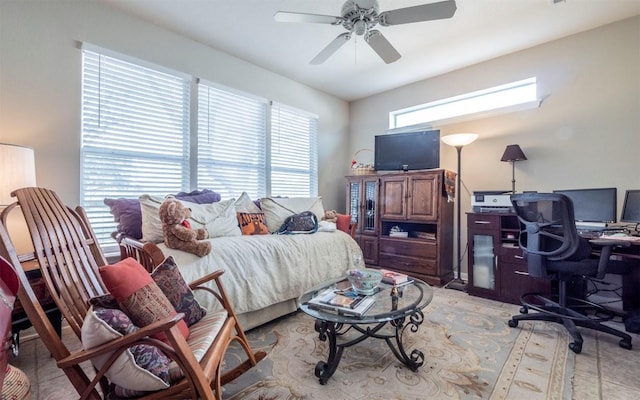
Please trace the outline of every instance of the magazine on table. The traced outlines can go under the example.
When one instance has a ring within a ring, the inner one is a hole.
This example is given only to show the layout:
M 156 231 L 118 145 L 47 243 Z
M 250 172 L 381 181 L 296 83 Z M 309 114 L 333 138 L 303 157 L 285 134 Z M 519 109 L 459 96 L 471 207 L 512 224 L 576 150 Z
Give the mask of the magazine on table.
M 375 301 L 375 297 L 356 294 L 353 292 L 331 288 L 321 292 L 307 302 L 308 307 L 324 311 L 334 312 L 345 315 L 362 316 L 372 306 Z

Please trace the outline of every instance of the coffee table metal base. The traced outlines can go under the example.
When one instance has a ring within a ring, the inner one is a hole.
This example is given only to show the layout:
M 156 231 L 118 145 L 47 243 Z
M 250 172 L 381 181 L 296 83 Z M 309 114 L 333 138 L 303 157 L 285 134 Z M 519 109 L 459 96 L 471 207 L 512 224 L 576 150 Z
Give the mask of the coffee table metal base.
M 328 341 L 329 347 L 329 353 L 327 361 L 319 361 L 315 368 L 315 374 L 319 379 L 320 384 L 326 384 L 328 380 L 335 372 L 341 359 L 344 349 L 359 343 L 368 338 L 384 339 L 387 344 L 398 360 L 415 372 L 418 368 L 424 364 L 424 353 L 416 349 L 407 354 L 402 339 L 407 329 L 415 334 L 424 320 L 424 314 L 419 310 L 415 310 L 411 315 L 397 319 L 378 323 L 372 326 L 363 327 L 357 324 L 348 324 L 338 323 L 322 320 L 316 320 L 315 329 L 319 334 L 319 340 Z M 340 338 L 352 329 L 360 333 L 359 336 L 343 343 L 338 343 Z M 388 324 L 391 324 L 393 333 L 386 334 L 381 332 L 382 328 Z

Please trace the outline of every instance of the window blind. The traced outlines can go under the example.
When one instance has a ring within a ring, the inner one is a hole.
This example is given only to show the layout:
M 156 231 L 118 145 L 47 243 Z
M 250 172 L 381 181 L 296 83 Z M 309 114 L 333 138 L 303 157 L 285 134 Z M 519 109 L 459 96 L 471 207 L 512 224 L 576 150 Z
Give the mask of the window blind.
M 141 193 L 158 194 L 174 193 L 189 187 L 189 136 L 190 80 L 179 74 L 174 75 L 85 49 L 83 53 L 81 175 L 81 204 L 85 209 L 98 239 L 103 246 L 116 245 L 110 236 L 116 225 L 108 208 L 103 202 L 104 198 L 137 198 Z
M 244 190 L 253 198 L 267 195 L 266 132 L 267 101 L 209 85 L 200 82 L 198 89 L 198 186 L 212 188 L 226 198 L 238 197 Z
M 271 195 L 293 197 L 310 197 L 317 196 L 318 175 L 317 158 L 317 132 L 318 118 L 302 111 L 274 103 L 271 109 L 271 144 L 270 148 L 271 164 Z

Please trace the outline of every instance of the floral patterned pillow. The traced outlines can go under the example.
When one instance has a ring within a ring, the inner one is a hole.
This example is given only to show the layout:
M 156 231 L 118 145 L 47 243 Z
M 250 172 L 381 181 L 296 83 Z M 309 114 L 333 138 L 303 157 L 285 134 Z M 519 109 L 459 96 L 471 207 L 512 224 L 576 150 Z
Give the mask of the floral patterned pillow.
M 156 346 L 143 344 L 133 346 L 119 356 L 106 374 L 111 382 L 125 389 L 140 391 L 160 390 L 169 387 L 169 365 L 171 360 Z M 95 306 L 90 309 L 85 318 L 81 333 L 83 348 L 89 349 L 118 338 L 126 334 L 134 332 L 139 329 L 122 310 Z M 101 369 L 113 352 L 96 357 L 91 360 L 97 369 Z
M 188 326 L 190 326 L 204 317 L 206 313 L 206 309 L 202 308 L 195 298 L 192 291 L 187 284 L 181 274 L 172 256 L 165 259 L 161 265 L 155 268 L 151 275 L 153 279 L 174 307 L 177 312 L 186 314 L 184 320 Z

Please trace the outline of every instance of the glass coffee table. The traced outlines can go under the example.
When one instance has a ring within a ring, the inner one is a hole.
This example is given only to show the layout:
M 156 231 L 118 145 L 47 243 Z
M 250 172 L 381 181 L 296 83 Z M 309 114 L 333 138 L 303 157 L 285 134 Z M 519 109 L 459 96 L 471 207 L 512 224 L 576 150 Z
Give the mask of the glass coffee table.
M 316 286 L 298 299 L 299 308 L 305 313 L 316 319 L 315 329 L 319 334 L 319 340 L 328 341 L 329 347 L 329 353 L 327 361 L 319 361 L 315 368 L 315 374 L 319 379 L 320 384 L 326 384 L 337 368 L 345 348 L 352 346 L 368 338 L 381 339 L 385 341 L 397 359 L 415 372 L 424 362 L 424 355 L 422 351 L 413 348 L 408 354 L 404 344 L 403 337 L 407 331 L 416 333 L 424 320 L 423 309 L 431 302 L 433 295 L 433 289 L 426 283 L 417 279 L 413 279 L 414 283 L 404 286 L 397 287 L 393 296 L 392 286 L 381 283 L 379 286 L 381 290 L 372 295 L 375 299 L 374 303 L 362 316 L 344 315 L 332 310 L 319 309 L 309 305 L 308 301 L 327 289 L 340 290 L 348 285 L 343 278 Z M 346 340 L 345 337 L 348 332 L 352 332 Z M 388 329 L 382 329 L 389 325 Z

